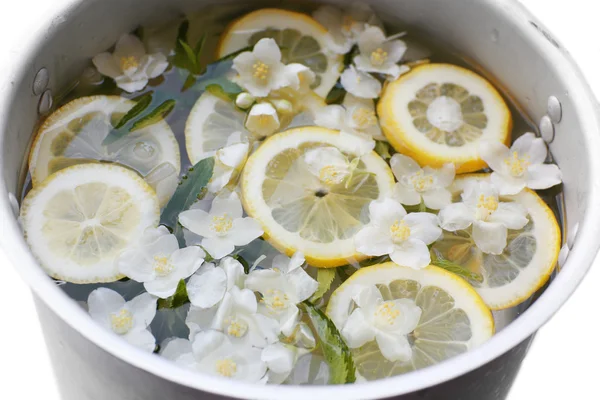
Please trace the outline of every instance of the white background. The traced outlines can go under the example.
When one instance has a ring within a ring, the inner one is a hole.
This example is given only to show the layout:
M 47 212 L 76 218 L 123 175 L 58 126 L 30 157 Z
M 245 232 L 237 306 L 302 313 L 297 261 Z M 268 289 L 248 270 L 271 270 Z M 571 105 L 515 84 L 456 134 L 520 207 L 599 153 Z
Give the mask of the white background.
M 600 399 L 600 389 L 597 362 L 600 357 L 600 324 L 598 315 L 600 272 L 600 265 L 595 265 L 578 291 L 549 324 L 540 331 L 522 368 L 521 372 L 508 400 L 543 399 Z M 2 281 L 0 292 L 2 300 L 0 331 L 0 399 L 13 400 L 25 400 L 39 398 L 46 400 L 59 400 L 43 339 L 29 291 L 0 250 L 0 274 Z M 571 52 L 580 65 L 597 95 L 600 96 L 600 25 L 598 21 L 599 5 L 593 0 L 522 0 L 549 28 L 555 35 Z M 3 0 L 0 9 L 0 70 L 11 61 L 11 49 L 22 43 L 18 40 L 43 17 L 47 10 L 57 7 L 63 0 Z

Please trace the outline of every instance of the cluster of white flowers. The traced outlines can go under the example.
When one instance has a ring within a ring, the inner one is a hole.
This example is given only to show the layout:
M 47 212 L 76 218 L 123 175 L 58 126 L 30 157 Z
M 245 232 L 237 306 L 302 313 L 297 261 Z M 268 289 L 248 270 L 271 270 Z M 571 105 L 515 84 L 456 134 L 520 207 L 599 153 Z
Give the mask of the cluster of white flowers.
M 315 340 L 310 329 L 300 322 L 298 304 L 307 299 L 317 290 L 318 283 L 307 274 L 302 267 L 305 258 L 298 253 L 291 258 L 281 255 L 275 258 L 271 269 L 256 269 L 246 275 L 240 262 L 230 257 L 223 258 L 218 264 L 205 263 L 187 283 L 187 289 L 191 305 L 186 321 L 190 331 L 189 340 L 177 338 L 167 340 L 163 345 L 162 355 L 184 366 L 208 373 L 247 381 L 265 383 L 281 383 L 288 377 L 299 357 L 314 348 Z
M 294 112 L 294 108 L 291 102 L 281 94 L 286 91 L 291 91 L 298 100 L 308 93 L 315 80 L 315 73 L 309 68 L 299 63 L 283 64 L 281 51 L 275 40 L 267 37 L 258 41 L 254 46 L 252 51 L 243 52 L 233 59 L 233 68 L 238 74 L 232 79 L 245 90 L 236 99 L 236 105 L 243 109 L 250 109 L 247 117 L 245 126 L 252 133 L 260 137 L 271 135 L 280 130 L 282 117 L 288 116 Z

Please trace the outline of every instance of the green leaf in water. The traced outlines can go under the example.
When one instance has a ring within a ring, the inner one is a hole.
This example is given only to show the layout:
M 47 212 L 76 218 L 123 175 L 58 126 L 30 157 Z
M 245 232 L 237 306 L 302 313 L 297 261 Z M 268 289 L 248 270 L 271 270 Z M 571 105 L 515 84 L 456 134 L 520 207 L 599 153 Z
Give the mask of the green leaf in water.
M 238 95 L 243 91 L 240 87 L 234 88 L 233 87 L 233 91 L 227 91 L 232 89 L 232 88 L 229 84 L 225 89 L 220 84 L 214 83 L 206 86 L 205 90 L 213 95 L 222 99 L 226 101 L 235 101 Z
M 152 92 L 149 92 L 139 97 L 136 103 L 121 119 L 113 128 L 117 130 L 121 128 L 127 124 L 127 123 L 135 118 L 148 108 L 152 101 Z
M 386 142 L 377 140 L 376 142 L 375 149 L 376 153 L 380 156 L 385 160 L 389 160 L 392 156 L 390 152 L 390 145 Z
M 214 165 L 214 157 L 201 160 L 190 169 L 187 175 L 183 177 L 173 196 L 165 208 L 161 216 L 161 224 L 171 228 L 182 245 L 184 243 L 183 234 L 178 219 L 180 212 L 187 210 L 191 205 L 203 195 L 205 188 L 212 176 Z
M 241 263 L 244 269 L 245 274 L 249 274 L 250 270 L 250 265 L 243 257 L 238 254 L 236 255 L 234 255 L 233 258 Z
M 456 263 L 451 261 L 444 258 L 439 251 L 433 250 L 431 253 L 431 264 L 450 272 L 460 276 L 465 279 L 469 281 L 474 281 L 479 283 L 483 283 L 483 278 L 481 274 L 472 271 Z
M 314 302 L 320 299 L 329 289 L 332 283 L 335 278 L 336 272 L 335 274 L 335 269 L 329 268 L 319 268 L 317 272 L 317 281 L 319 285 L 316 291 L 310 300 Z
M 172 112 L 176 105 L 176 100 L 170 99 L 165 101 L 152 110 L 147 114 L 135 121 L 131 127 L 130 132 L 145 128 L 158 122 L 164 119 Z
M 191 47 L 191 46 L 184 41 L 183 40 L 179 40 L 179 42 L 181 46 L 186 54 L 188 58 L 187 62 L 194 68 L 197 67 L 197 59 L 195 51 Z
M 331 89 L 326 98 L 326 102 L 328 105 L 333 104 L 341 104 L 343 100 L 346 93 L 346 92 L 340 82 L 339 79 L 335 86 Z
M 354 364 L 350 350 L 333 322 L 321 311 L 315 307 L 312 303 L 305 301 L 302 305 L 311 322 L 316 333 L 326 361 L 330 369 L 330 384 L 339 384 L 352 383 L 356 380 Z
M 181 279 L 178 284 L 175 294 L 165 299 L 158 299 L 158 310 L 162 309 L 169 308 L 173 309 L 178 308 L 189 302 L 189 298 L 187 292 L 185 280 Z

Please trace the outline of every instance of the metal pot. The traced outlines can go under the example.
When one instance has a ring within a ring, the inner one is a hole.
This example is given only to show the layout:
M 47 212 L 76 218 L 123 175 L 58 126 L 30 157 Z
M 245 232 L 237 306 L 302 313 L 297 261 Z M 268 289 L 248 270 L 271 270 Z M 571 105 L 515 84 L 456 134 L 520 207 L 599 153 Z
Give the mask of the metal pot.
M 404 399 L 505 399 L 535 332 L 550 318 L 575 290 L 592 263 L 600 244 L 600 160 L 595 153 L 600 146 L 600 125 L 596 103 L 587 84 L 568 54 L 537 20 L 514 0 L 371 0 L 377 12 L 389 24 L 407 24 L 440 41 L 447 43 L 467 57 L 511 96 L 529 116 L 540 123 L 540 131 L 564 174 L 565 227 L 568 257 L 560 271 L 544 293 L 512 323 L 479 348 L 432 367 L 381 381 L 353 385 L 318 387 L 281 387 L 252 385 L 193 373 L 157 356 L 141 352 L 100 328 L 38 267 L 23 238 L 16 215 L 15 205 L 21 179 L 26 170 L 24 162 L 38 115 L 50 109 L 52 96 L 79 75 L 91 56 L 111 46 L 120 35 L 141 23 L 223 0 L 66 0 L 67 7 L 56 12 L 38 32 L 36 44 L 13 55 L 15 62 L 9 75 L 4 76 L 0 98 L 0 213 L 2 225 L 1 242 L 6 252 L 33 290 L 62 395 L 65 400 L 142 400 L 175 399 L 179 400 L 239 398 L 252 399 Z

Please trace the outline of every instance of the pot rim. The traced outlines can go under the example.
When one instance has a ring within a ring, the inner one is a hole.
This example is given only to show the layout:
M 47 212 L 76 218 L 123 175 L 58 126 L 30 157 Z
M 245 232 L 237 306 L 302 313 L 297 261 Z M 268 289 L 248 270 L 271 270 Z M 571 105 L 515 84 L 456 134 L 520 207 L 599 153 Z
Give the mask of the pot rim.
M 378 399 L 409 393 L 450 380 L 473 370 L 493 360 L 511 349 L 533 334 L 566 302 L 590 268 L 600 244 L 600 204 L 589 201 L 587 210 L 579 225 L 578 237 L 562 270 L 536 302 L 518 318 L 487 342 L 477 348 L 433 366 L 406 374 L 378 381 L 336 386 L 260 386 L 192 372 L 156 355 L 146 353 L 128 344 L 117 336 L 98 327 L 83 309 L 63 292 L 39 266 L 27 246 L 10 204 L 5 181 L 0 179 L 0 218 L 3 228 L 0 244 L 23 278 L 37 295 L 61 318 L 76 331 L 107 352 L 129 364 L 172 382 L 202 391 L 230 397 L 245 398 L 304 400 L 310 398 Z M 583 123 L 581 134 L 585 136 L 587 143 L 586 149 L 590 167 L 587 183 L 587 199 L 600 198 L 600 158 L 593 155 L 591 149 L 600 149 L 600 125 L 595 98 L 576 64 L 565 50 L 553 48 L 555 67 L 563 72 L 563 77 L 569 88 L 569 95 Z M 9 107 L 12 98 L 18 95 L 18 85 L 9 85 L 8 82 L 19 82 L 29 71 L 30 60 L 55 23 L 69 17 L 86 0 L 61 0 L 54 11 L 31 37 L 31 46 L 22 45 L 14 55 L 22 60 L 12 65 L 3 85 L 7 90 L 0 91 L 0 122 L 3 132 L 7 130 Z M 525 37 L 537 47 L 548 48 L 547 38 L 531 30 L 531 21 L 543 27 L 532 14 L 516 1 L 487 0 L 490 9 L 515 22 Z M 0 177 L 10 173 L 0 163 Z M 0 150 L 3 146 L 5 135 L 0 135 Z

